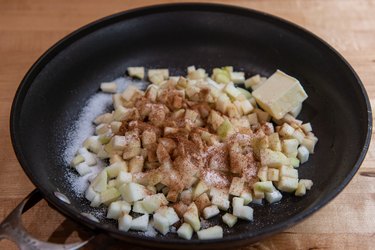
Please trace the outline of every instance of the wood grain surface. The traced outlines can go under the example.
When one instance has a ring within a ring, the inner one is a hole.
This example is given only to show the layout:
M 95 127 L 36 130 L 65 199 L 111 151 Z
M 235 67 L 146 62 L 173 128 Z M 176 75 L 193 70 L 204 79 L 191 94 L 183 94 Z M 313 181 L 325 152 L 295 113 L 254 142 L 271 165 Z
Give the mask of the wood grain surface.
M 134 1 L 110 1 L 102 0 L 80 1 L 67 0 L 61 1 L 33 0 L 0 0 L 0 136 L 2 140 L 0 144 L 0 221 L 4 218 L 34 187 L 25 175 L 16 158 L 11 145 L 9 130 L 9 118 L 12 99 L 23 76 L 37 58 L 52 45 L 60 39 L 74 30 L 96 19 L 124 10 L 142 6 L 175 1 L 150 0 Z M 285 231 L 264 240 L 254 245 L 241 248 L 248 249 L 375 249 L 375 148 L 372 142 L 366 158 L 358 173 L 341 194 L 328 205 L 301 223 Z M 329 0 L 313 1 L 291 0 L 279 1 L 239 0 L 237 1 L 212 1 L 247 7 L 267 12 L 286 19 L 306 28 L 322 38 L 334 47 L 349 61 L 361 78 L 368 92 L 372 106 L 375 102 L 375 1 L 351 1 Z M 87 235 L 78 232 L 72 222 L 64 219 L 60 214 L 48 207 L 47 203 L 43 201 L 23 216 L 24 225 L 32 234 L 41 239 L 56 242 L 74 242 Z M 105 239 L 90 244 L 86 249 L 123 248 L 128 247 L 123 243 L 119 245 L 113 241 Z M 9 241 L 0 241 L 0 249 L 16 249 L 15 245 Z

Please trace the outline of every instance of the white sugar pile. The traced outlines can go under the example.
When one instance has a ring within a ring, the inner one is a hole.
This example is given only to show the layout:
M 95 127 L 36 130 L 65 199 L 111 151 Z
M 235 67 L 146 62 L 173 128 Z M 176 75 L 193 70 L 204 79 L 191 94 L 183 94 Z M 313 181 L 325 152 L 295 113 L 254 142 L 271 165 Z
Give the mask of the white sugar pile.
M 88 100 L 80 113 L 79 117 L 70 129 L 68 136 L 65 142 L 65 149 L 63 155 L 63 159 L 66 165 L 69 165 L 77 151 L 82 145 L 86 138 L 94 134 L 95 128 L 93 122 L 97 116 L 106 112 L 112 106 L 112 96 L 113 95 L 101 92 L 95 94 Z M 77 196 L 81 196 L 85 191 L 89 183 L 88 181 L 95 177 L 103 168 L 104 164 L 101 160 L 97 159 L 98 164 L 92 168 L 92 173 L 81 177 L 74 173 L 72 169 L 67 168 L 66 174 L 66 178 Z M 145 89 L 148 83 L 144 81 L 135 80 L 128 78 L 121 77 L 114 80 L 118 88 L 118 92 L 123 92 L 130 84 L 140 89 Z

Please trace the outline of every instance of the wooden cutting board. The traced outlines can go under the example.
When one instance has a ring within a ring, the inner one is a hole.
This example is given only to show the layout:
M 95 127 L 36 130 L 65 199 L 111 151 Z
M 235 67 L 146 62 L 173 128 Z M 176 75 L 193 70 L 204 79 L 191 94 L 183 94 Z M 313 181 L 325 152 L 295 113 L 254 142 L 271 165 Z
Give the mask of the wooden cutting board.
M 31 0 L 0 0 L 0 136 L 2 140 L 0 148 L 0 221 L 4 218 L 34 187 L 23 172 L 16 158 L 12 148 L 9 131 L 9 117 L 12 99 L 23 76 L 37 58 L 52 45 L 67 34 L 87 23 L 119 11 L 141 6 L 177 1 L 146 0 L 138 1 L 108 1 L 102 0 L 80 1 L 67 0 L 63 1 Z M 375 249 L 375 148 L 372 142 L 366 158 L 357 174 L 343 192 L 328 205 L 301 223 L 287 230 L 253 245 L 240 248 L 248 249 Z M 375 100 L 375 1 L 348 1 L 333 0 L 305 1 L 299 0 L 269 1 L 253 0 L 213 1 L 257 9 L 286 19 L 306 28 L 322 38 L 334 47 L 349 61 L 361 78 L 367 90 L 372 106 Z M 85 236 L 83 232 L 77 233 L 74 225 L 52 209 L 43 201 L 23 216 L 24 224 L 32 234 L 41 239 L 56 242 L 74 242 Z M 116 242 L 101 237 L 84 249 L 104 248 L 108 247 L 115 248 Z M 16 249 L 15 245 L 9 241 L 0 241 L 0 249 Z M 128 246 L 123 243 L 119 247 Z

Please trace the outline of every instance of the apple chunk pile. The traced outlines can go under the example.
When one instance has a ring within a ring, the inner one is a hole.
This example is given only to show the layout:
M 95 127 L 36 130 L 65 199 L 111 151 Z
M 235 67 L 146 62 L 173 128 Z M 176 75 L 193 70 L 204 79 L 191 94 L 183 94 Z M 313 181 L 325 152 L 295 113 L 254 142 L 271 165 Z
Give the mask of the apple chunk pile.
M 73 159 L 71 164 L 81 176 L 90 175 L 90 182 L 85 194 L 92 207 L 107 206 L 107 218 L 117 220 L 119 230 L 148 231 L 151 225 L 162 235 L 169 233 L 172 226 L 176 227 L 178 236 L 184 239 L 191 239 L 195 231 L 199 239 L 213 239 L 223 237 L 223 228 L 217 225 L 207 228 L 202 227 L 202 221 L 222 215 L 222 221 L 231 228 L 240 220 L 253 221 L 253 210 L 249 203 L 262 204 L 263 200 L 272 203 L 280 201 L 284 193 L 293 193 L 297 196 L 302 196 L 314 185 L 311 180 L 299 178 L 298 167 L 309 159 L 318 140 L 314 134 L 310 123 L 304 123 L 296 118 L 307 96 L 298 80 L 278 70 L 268 78 L 257 75 L 245 80 L 245 72 L 235 72 L 232 67 L 215 68 L 211 76 L 203 69 L 189 66 L 186 76 L 169 76 L 169 69 L 149 69 L 146 74 L 150 83 L 145 92 L 131 85 L 122 93 L 117 93 L 117 85 L 113 82 L 101 83 L 101 91 L 113 94 L 113 111 L 98 116 L 94 121 L 96 125 L 95 134 L 87 138 Z M 146 76 L 144 67 L 128 67 L 128 73 L 130 77 L 142 79 Z M 93 168 L 101 160 L 107 166 L 94 175 Z M 243 89 L 237 84 L 244 84 Z

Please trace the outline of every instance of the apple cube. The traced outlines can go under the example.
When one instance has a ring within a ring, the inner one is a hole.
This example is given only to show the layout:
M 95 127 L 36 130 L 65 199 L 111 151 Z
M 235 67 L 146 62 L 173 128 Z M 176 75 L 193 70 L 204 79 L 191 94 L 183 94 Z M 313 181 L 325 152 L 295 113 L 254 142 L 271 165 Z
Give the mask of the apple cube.
M 128 202 L 132 202 L 140 200 L 147 196 L 147 195 L 145 187 L 139 184 L 131 182 L 132 183 L 126 183 L 121 186 L 119 190 L 121 194 L 123 199 Z
M 132 218 L 129 214 L 125 214 L 120 217 L 119 216 L 118 223 L 118 229 L 122 231 L 128 231 L 131 227 L 133 218 L 132 220 Z
M 305 186 L 307 190 L 310 190 L 313 185 L 313 182 L 311 180 L 307 179 L 300 179 L 299 183 L 301 183 Z
M 224 93 L 221 93 L 217 99 L 216 104 L 216 109 L 222 113 L 226 113 L 227 111 L 228 106 L 231 104 L 230 98 Z
M 193 193 L 191 189 L 187 189 L 187 190 L 182 191 L 180 195 L 180 199 L 184 204 L 188 205 L 192 202 L 193 198 Z
M 124 171 L 120 171 L 116 179 L 116 186 L 119 187 L 126 183 L 128 183 L 132 182 L 132 174 Z
M 111 203 L 108 208 L 107 214 L 107 218 L 112 219 L 118 219 L 120 218 L 122 214 L 128 213 L 131 211 L 131 207 L 130 204 L 125 201 L 121 201 L 116 201 Z
M 104 113 L 106 114 L 99 115 L 99 116 L 95 118 L 94 123 L 98 125 L 99 124 L 103 123 L 107 124 L 113 121 L 113 114 L 111 113 Z
M 189 225 L 191 224 L 186 223 L 183 223 L 177 231 L 177 233 L 179 237 L 184 239 L 189 240 L 191 239 L 193 232 L 193 228 Z
M 251 207 L 247 206 L 243 206 L 239 209 L 238 213 L 238 215 L 239 213 L 238 218 L 250 221 L 254 220 L 253 219 L 253 209 Z
M 98 193 L 94 191 L 94 190 L 91 185 L 86 189 L 85 194 L 85 198 L 90 201 L 92 201 Z
M 122 162 L 116 162 L 105 168 L 105 169 L 107 172 L 109 178 L 116 178 L 119 174 L 121 172 L 127 172 L 127 165 L 125 161 L 120 161 Z
M 297 189 L 298 185 L 298 179 L 286 176 L 281 176 L 280 180 L 277 185 L 278 189 L 285 192 L 293 192 Z
M 149 215 L 147 214 L 145 214 L 132 220 L 130 229 L 140 231 L 147 231 L 149 220 Z
M 234 85 L 233 83 L 229 83 L 225 86 L 224 90 L 229 96 L 235 99 L 237 99 L 235 98 L 241 94 L 241 93 Z
M 98 192 L 102 192 L 106 190 L 107 188 L 107 181 L 108 179 L 107 172 L 104 170 L 98 174 L 92 182 L 91 184 L 94 190 L 94 191 Z
M 95 165 L 97 162 L 95 155 L 91 153 L 85 148 L 83 147 L 78 150 L 78 154 L 82 155 L 85 160 L 86 163 L 90 166 Z
M 308 149 L 304 146 L 300 146 L 298 149 L 298 155 L 297 155 L 301 163 L 302 164 L 308 161 L 309 157 L 309 153 Z
M 237 177 L 233 177 L 232 180 L 229 191 L 229 194 L 236 196 L 240 196 L 241 193 L 244 187 L 245 181 L 241 178 Z
M 229 226 L 231 229 L 237 222 L 237 217 L 229 213 L 227 213 L 223 216 L 222 217 L 223 222 Z
M 299 159 L 298 159 L 294 157 L 291 157 L 289 158 L 291 166 L 295 167 L 295 168 L 299 167 L 300 163 Z
M 187 210 L 184 214 L 183 217 L 185 222 L 190 224 L 194 230 L 195 231 L 197 232 L 200 229 L 201 225 L 198 213 L 198 209 L 195 203 L 191 203 Z
M 259 123 L 258 120 L 257 114 L 255 113 L 251 113 L 253 114 L 249 114 L 247 117 L 250 124 L 251 125 L 255 125 Z
M 259 84 L 261 82 L 261 78 L 259 74 L 257 74 L 245 80 L 244 84 L 247 89 L 252 88 L 252 86 Z
M 161 214 L 163 217 L 167 218 L 168 222 L 170 226 L 174 224 L 180 220 L 179 217 L 176 212 L 174 208 L 163 205 L 155 212 L 159 214 Z
M 98 135 L 107 133 L 110 129 L 110 126 L 107 124 L 99 124 L 95 129 L 95 133 Z
M 116 187 L 113 187 L 109 188 L 100 193 L 101 197 L 101 203 L 108 204 L 118 199 L 121 195 L 121 194 Z
M 244 100 L 240 102 L 241 108 L 243 114 L 246 115 L 253 111 L 254 108 L 249 100 Z
M 312 131 L 312 127 L 311 123 L 307 123 L 303 124 L 300 126 L 305 133 L 307 133 Z
M 292 136 L 295 130 L 294 128 L 287 123 L 284 123 L 281 128 L 279 132 L 279 133 L 281 136 L 286 137 L 288 138 Z
M 288 166 L 281 166 L 279 169 L 279 175 L 282 176 L 280 177 L 285 176 L 298 179 L 298 171 L 292 167 Z
M 282 145 L 282 150 L 285 155 L 289 157 L 296 157 L 298 152 L 297 150 L 298 148 L 299 143 L 297 139 L 284 139 Z
M 163 80 L 167 80 L 169 77 L 169 70 L 167 69 L 161 68 L 163 69 L 149 69 L 148 71 L 148 75 L 149 79 L 152 75 L 161 75 L 163 78 Z
M 76 166 L 75 167 L 76 171 L 81 175 L 79 176 L 84 176 L 92 172 L 92 170 L 87 163 L 83 162 L 81 163 Z
M 246 189 L 244 189 L 241 193 L 240 197 L 244 199 L 244 205 L 248 205 L 252 200 L 252 195 L 250 191 Z
M 117 89 L 117 84 L 114 82 L 103 82 L 102 84 L 101 82 L 100 88 L 103 92 L 110 93 L 116 93 Z
M 101 203 L 101 198 L 100 194 L 96 194 L 95 196 L 91 201 L 90 206 L 93 207 L 99 207 Z
M 143 206 L 142 201 L 135 201 L 133 204 L 132 211 L 136 213 L 144 214 L 148 214 L 148 213 Z
M 108 188 L 116 187 L 116 181 L 117 180 L 113 179 L 108 181 L 107 188 Z
M 269 122 L 271 119 L 271 118 L 270 114 L 260 109 L 256 108 L 255 110 L 254 108 L 254 112 L 257 114 L 258 121 L 261 123 Z
M 199 239 L 201 240 L 218 239 L 223 237 L 223 231 L 222 227 L 218 226 L 214 226 L 212 227 L 198 231 L 197 234 Z
M 145 130 L 142 134 L 142 138 L 141 136 L 142 141 L 142 145 L 145 146 L 150 145 L 157 142 L 155 141 L 157 140 L 155 132 L 151 130 Z
M 229 200 L 224 197 L 220 196 L 213 196 L 211 200 L 211 203 L 218 206 L 219 209 L 225 211 L 229 209 L 230 204 Z
M 274 191 L 266 193 L 265 192 L 265 197 L 268 202 L 270 203 L 274 203 L 280 201 L 282 199 L 282 195 L 278 190 L 274 190 Z
M 75 167 L 76 166 L 81 163 L 85 161 L 85 159 L 82 155 L 78 154 L 79 155 L 76 155 L 73 159 L 71 163 L 71 166 Z
M 269 149 L 262 149 L 260 152 L 261 162 L 263 166 L 276 167 L 290 164 L 290 162 L 288 158 L 282 153 L 277 151 L 273 151 Z
M 263 205 L 263 198 L 259 199 L 256 199 L 255 196 L 251 203 L 259 205 Z
M 295 196 L 304 196 L 306 193 L 306 186 L 302 183 L 298 183 L 298 184 L 297 188 L 295 192 Z
M 242 208 L 244 205 L 244 199 L 239 197 L 235 197 L 232 199 L 233 215 L 234 215 L 238 217 L 239 215 L 240 217 L 240 212 Z
M 273 133 L 268 136 L 269 146 L 271 150 L 276 151 L 281 151 L 282 149 L 281 143 L 280 141 L 279 134 L 277 133 Z
M 237 84 L 244 83 L 245 79 L 245 73 L 243 72 L 230 72 L 230 77 L 233 83 Z
M 279 170 L 275 168 L 269 168 L 267 174 L 267 179 L 270 181 L 278 181 L 279 179 Z
M 145 71 L 144 67 L 128 67 L 127 70 L 129 76 L 136 78 L 143 79 L 145 75 Z
M 206 220 L 207 219 L 211 218 L 219 214 L 220 212 L 217 206 L 216 205 L 212 205 L 210 206 L 209 206 L 203 209 L 203 216 Z
M 256 182 L 253 186 L 254 190 L 257 190 L 261 192 L 273 192 L 275 189 L 272 183 L 272 181 L 267 181 L 263 182 Z
M 165 194 L 161 194 L 155 195 L 157 194 L 145 197 L 143 201 L 141 201 L 141 203 L 145 210 L 150 214 L 159 209 L 162 204 L 163 203 L 164 203 L 163 205 L 169 204 L 164 195 Z M 164 197 L 164 201 L 162 200 Z
M 161 214 L 155 213 L 153 216 L 153 227 L 157 230 L 162 234 L 165 235 L 169 232 L 169 224 L 167 218 L 163 217 Z
M 130 173 L 137 173 L 142 172 L 142 171 L 144 164 L 144 157 L 142 156 L 134 156 L 129 162 L 129 169 Z
M 257 173 L 258 178 L 262 181 L 267 181 L 268 179 L 268 167 L 260 167 L 258 171 L 258 175 Z
M 208 187 L 207 186 L 203 181 L 199 181 L 195 188 L 194 189 L 193 194 L 193 198 L 194 200 L 198 197 L 203 193 L 208 191 Z
M 318 140 L 316 137 L 306 137 L 302 140 L 301 145 L 305 146 L 308 150 L 310 154 L 313 154 L 314 153 L 314 149 L 316 144 Z
M 261 191 L 257 189 L 253 189 L 254 199 L 263 199 L 265 196 L 264 192 Z
M 220 197 L 227 200 L 229 199 L 229 194 L 227 190 L 220 189 L 213 187 L 211 187 L 209 193 L 209 194 L 211 198 L 216 197 L 214 196 Z
M 123 104 L 121 94 L 117 93 L 113 95 L 112 96 L 112 101 L 114 109 L 118 109 L 123 106 Z
M 235 130 L 233 126 L 230 122 L 229 120 L 225 119 L 223 123 L 218 127 L 217 132 L 218 136 L 222 139 L 225 139 L 231 135 L 235 132 Z

